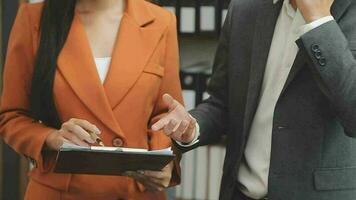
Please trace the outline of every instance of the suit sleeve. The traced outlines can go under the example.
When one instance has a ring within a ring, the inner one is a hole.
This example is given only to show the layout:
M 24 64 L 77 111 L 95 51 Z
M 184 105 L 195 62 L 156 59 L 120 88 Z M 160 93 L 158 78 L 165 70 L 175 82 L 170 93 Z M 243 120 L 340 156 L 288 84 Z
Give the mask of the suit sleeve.
M 161 118 L 166 115 L 168 111 L 168 107 L 163 103 L 162 97 L 165 93 L 169 94 L 178 101 L 183 104 L 182 92 L 181 87 L 179 75 L 179 58 L 177 34 L 176 25 L 176 18 L 172 13 L 171 18 L 171 22 L 167 30 L 166 43 L 166 48 L 164 62 L 165 73 L 162 79 L 160 91 L 157 100 L 149 126 L 150 127 Z M 151 149 L 160 149 L 168 147 L 173 147 L 174 152 L 175 151 L 174 146 L 170 138 L 165 135 L 163 131 L 153 132 L 149 129 L 149 134 L 150 140 L 149 144 Z M 175 167 L 173 171 L 171 186 L 179 184 L 180 180 L 180 164 L 179 166 L 180 158 L 179 153 L 175 152 L 179 157 L 175 160 Z
M 31 84 L 34 57 L 32 29 L 30 23 L 30 18 L 27 7 L 27 4 L 23 4 L 19 10 L 10 37 L 4 71 L 3 80 L 3 88 L 0 107 L 0 135 L 8 145 L 12 147 L 16 152 L 30 158 L 31 160 L 36 162 L 36 166 L 43 172 L 48 170 L 47 162 L 44 162 L 44 158 L 42 153 L 42 149 L 45 143 L 47 136 L 54 130 L 43 125 L 37 122 L 29 116 L 29 99 Z
M 335 20 L 333 20 L 323 25 L 304 34 L 297 42 L 298 45 L 303 52 L 307 55 L 309 63 L 315 76 L 315 80 L 317 81 L 320 88 L 330 101 L 335 110 L 336 114 L 344 128 L 346 134 L 352 137 L 356 137 L 356 84 L 356 43 L 349 43 L 342 30 Z M 355 38 L 356 36 L 356 29 L 349 27 L 347 33 Z M 352 22 L 348 21 L 350 25 L 356 23 L 356 19 Z M 348 18 L 345 20 L 350 20 L 353 18 Z
M 200 132 L 199 141 L 195 146 L 206 145 L 215 143 L 220 141 L 221 137 L 226 133 L 228 120 L 228 111 L 227 107 L 228 101 L 228 64 L 229 46 L 230 34 L 232 15 L 232 10 L 233 4 L 231 4 L 228 13 L 220 38 L 219 44 L 216 52 L 214 64 L 213 69 L 213 73 L 207 89 L 210 97 L 201 104 L 195 109 L 190 111 L 190 114 L 196 119 L 198 123 L 200 128 Z M 188 150 L 195 147 L 193 146 L 185 150 Z

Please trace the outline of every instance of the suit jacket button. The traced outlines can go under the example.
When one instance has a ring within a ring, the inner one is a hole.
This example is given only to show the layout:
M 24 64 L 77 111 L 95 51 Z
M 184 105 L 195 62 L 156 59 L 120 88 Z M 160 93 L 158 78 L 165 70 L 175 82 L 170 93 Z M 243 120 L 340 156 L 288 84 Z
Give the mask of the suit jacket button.
M 326 59 L 323 57 L 322 56 L 319 60 L 319 61 L 320 66 L 324 66 L 322 67 L 326 66 Z
M 320 59 L 322 58 L 322 54 L 320 50 L 316 51 L 314 54 L 315 58 L 319 60 Z
M 122 147 L 124 144 L 123 140 L 119 138 L 114 138 L 112 142 L 113 146 L 116 147 Z
M 314 43 L 311 47 L 312 51 L 315 52 L 320 51 L 319 45 L 315 44 Z

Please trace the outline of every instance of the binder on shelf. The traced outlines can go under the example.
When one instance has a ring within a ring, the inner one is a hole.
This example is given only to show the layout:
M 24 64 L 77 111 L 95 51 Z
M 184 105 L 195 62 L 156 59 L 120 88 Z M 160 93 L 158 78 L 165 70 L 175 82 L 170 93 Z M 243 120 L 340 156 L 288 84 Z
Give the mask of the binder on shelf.
M 194 91 L 195 90 L 183 90 L 182 94 L 185 101 L 184 102 L 185 106 L 187 110 L 190 110 L 195 108 L 195 104 L 196 94 Z
M 197 0 L 177 0 L 177 14 L 179 25 L 179 32 L 182 34 L 195 34 L 197 31 L 197 11 L 196 7 L 197 3 Z
M 215 13 L 215 9 L 214 5 L 210 5 L 212 6 L 201 6 L 200 9 L 200 30 L 203 31 L 215 31 L 215 23 L 216 25 L 215 19 L 216 21 Z
M 222 11 L 222 20 L 221 24 L 223 25 L 225 21 L 228 11 L 229 10 L 225 9 Z
M 180 10 L 180 32 L 183 33 L 195 33 L 196 31 L 196 10 L 194 7 L 181 7 Z
M 208 180 L 207 181 L 209 185 L 208 187 L 209 199 L 218 199 L 219 197 L 219 192 L 216 188 L 216 183 L 220 183 L 222 176 L 222 170 L 224 161 L 225 153 L 225 148 L 224 148 L 220 146 L 210 146 L 208 152 L 209 161 L 208 166 L 209 166 L 209 170 L 208 174 L 210 175 Z
M 220 31 L 221 13 L 222 1 L 220 0 L 199 0 L 200 18 L 200 31 L 203 33 L 211 33 L 215 35 L 217 35 Z
M 169 11 L 176 14 L 177 0 L 159 0 L 155 2 L 158 4 Z
M 163 8 L 164 8 L 172 13 L 176 14 L 176 8 L 171 6 L 163 6 Z
M 194 191 L 195 195 L 194 193 L 195 198 L 193 199 L 211 199 L 209 198 L 208 198 L 207 189 L 209 189 L 209 184 L 208 179 L 210 179 L 209 169 L 208 164 L 209 166 L 208 159 L 208 148 L 210 147 L 204 146 L 205 147 L 200 147 L 193 151 L 196 151 L 196 159 L 195 164 L 196 164 L 195 168 L 199 170 L 196 170 L 195 178 L 196 182 L 196 190 Z
M 177 24 L 179 33 L 185 35 L 201 35 L 199 34 L 217 35 L 220 33 L 221 27 L 224 21 L 226 16 L 227 10 L 230 0 L 155 0 L 156 3 L 168 10 L 176 14 L 177 18 Z
M 192 151 L 190 151 L 184 154 L 181 164 L 183 170 L 181 175 L 182 177 L 181 187 L 183 192 L 182 193 L 180 197 L 183 199 L 195 199 L 194 194 L 195 188 L 196 190 L 196 186 L 194 183 L 195 171 L 196 167 L 195 163 L 196 155 L 196 150 Z
M 54 172 L 59 173 L 85 174 L 102 175 L 121 175 L 128 171 L 149 170 L 158 171 L 162 170 L 165 166 L 175 158 L 175 156 L 170 148 L 156 151 L 150 151 L 143 149 L 122 148 L 116 147 L 82 147 L 70 144 L 64 144 L 58 152 Z

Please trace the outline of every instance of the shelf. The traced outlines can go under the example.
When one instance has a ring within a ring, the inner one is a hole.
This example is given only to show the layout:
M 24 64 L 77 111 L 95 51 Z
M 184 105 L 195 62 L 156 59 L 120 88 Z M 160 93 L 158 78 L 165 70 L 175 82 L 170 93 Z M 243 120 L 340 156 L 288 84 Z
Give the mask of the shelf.
M 219 35 L 224 20 L 227 13 L 227 9 L 230 2 L 230 0 L 155 0 L 154 2 L 159 5 L 176 14 L 177 18 L 177 22 L 178 32 L 181 34 L 193 34 L 198 35 L 202 33 L 214 33 L 217 35 Z
M 183 72 L 190 73 L 198 73 L 211 74 L 216 49 L 218 42 L 217 37 L 185 36 L 179 38 L 181 69 Z

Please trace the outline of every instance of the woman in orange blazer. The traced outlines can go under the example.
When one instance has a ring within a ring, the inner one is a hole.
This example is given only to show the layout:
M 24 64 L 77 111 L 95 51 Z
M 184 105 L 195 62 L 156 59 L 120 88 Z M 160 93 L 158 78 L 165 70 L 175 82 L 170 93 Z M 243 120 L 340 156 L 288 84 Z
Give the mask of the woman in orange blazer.
M 179 169 L 178 160 L 170 164 L 160 172 L 151 172 L 131 173 L 131 177 L 123 176 L 100 176 L 53 173 L 56 153 L 52 150 L 58 150 L 64 141 L 80 145 L 90 145 L 95 142 L 89 137 L 88 130 L 99 134 L 106 146 L 126 147 L 151 149 L 162 149 L 171 146 L 171 140 L 162 132 L 152 132 L 149 127 L 167 113 L 166 102 L 159 97 L 168 92 L 176 99 L 182 100 L 178 69 L 178 51 L 175 16 L 161 8 L 143 0 L 46 0 L 43 4 L 24 4 L 20 7 L 10 38 L 4 73 L 4 79 L 0 118 L 0 133 L 6 143 L 19 153 L 29 157 L 36 167 L 29 172 L 30 180 L 24 199 L 35 200 L 84 199 L 88 200 L 147 199 L 157 200 L 166 198 L 162 188 L 179 183 Z M 98 59 L 106 57 L 106 65 L 101 65 Z

